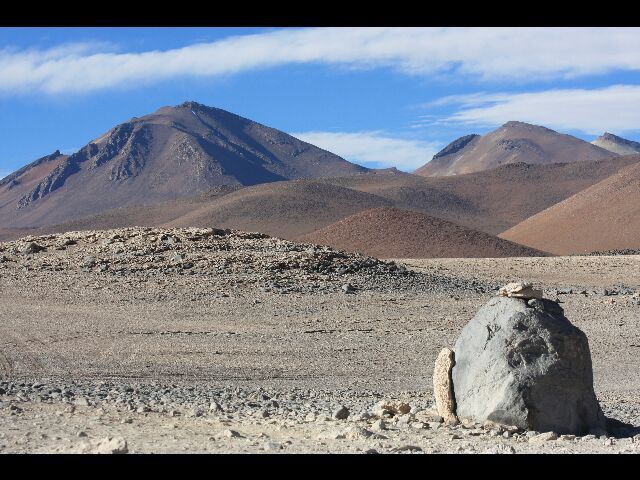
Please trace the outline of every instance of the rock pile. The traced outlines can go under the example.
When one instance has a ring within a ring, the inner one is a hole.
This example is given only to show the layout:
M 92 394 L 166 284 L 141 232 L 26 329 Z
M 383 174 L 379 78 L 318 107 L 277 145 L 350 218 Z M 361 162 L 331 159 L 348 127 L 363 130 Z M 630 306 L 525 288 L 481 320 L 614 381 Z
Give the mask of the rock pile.
M 222 282 L 228 285 L 255 285 L 267 292 L 282 293 L 300 292 L 311 293 L 322 290 L 341 291 L 350 295 L 365 290 L 401 289 L 405 291 L 438 291 L 449 293 L 454 290 L 489 291 L 492 287 L 488 285 L 426 273 L 416 273 L 392 261 L 385 261 L 359 254 L 336 250 L 325 246 L 297 243 L 256 233 L 208 228 L 180 228 L 168 229 L 134 227 L 100 231 L 85 231 L 26 237 L 12 242 L 0 243 L 0 269 L 12 269 L 33 272 L 59 272 L 67 278 L 70 272 L 88 278 L 97 274 L 101 282 L 120 279 L 163 279 L 174 276 L 191 276 L 206 277 L 207 281 Z
M 581 434 L 604 431 L 607 423 L 594 393 L 591 359 L 586 335 L 566 319 L 562 309 L 556 302 L 539 298 L 540 291 L 532 288 L 530 284 L 510 284 L 501 289 L 499 294 L 482 307 L 462 331 L 455 345 L 454 352 L 441 351 L 434 374 L 434 387 L 439 410 L 445 411 L 455 401 L 455 414 L 463 421 L 488 421 L 529 430 L 562 434 Z M 446 367 L 455 361 L 450 373 L 453 384 L 453 399 L 446 395 Z

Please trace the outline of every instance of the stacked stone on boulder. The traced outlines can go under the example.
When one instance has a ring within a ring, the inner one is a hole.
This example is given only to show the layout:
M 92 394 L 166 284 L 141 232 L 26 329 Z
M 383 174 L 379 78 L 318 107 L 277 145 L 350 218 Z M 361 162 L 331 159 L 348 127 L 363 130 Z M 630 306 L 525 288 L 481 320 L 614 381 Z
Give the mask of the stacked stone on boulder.
M 495 297 L 482 307 L 462 331 L 454 347 L 455 363 L 451 373 L 458 419 L 479 422 L 490 421 L 523 429 L 564 434 L 584 434 L 603 431 L 607 423 L 594 393 L 591 357 L 586 335 L 569 321 L 558 303 L 540 298 L 539 291 L 528 287 L 518 289 L 517 296 L 508 295 Z M 531 293 L 533 298 L 527 298 L 526 291 Z

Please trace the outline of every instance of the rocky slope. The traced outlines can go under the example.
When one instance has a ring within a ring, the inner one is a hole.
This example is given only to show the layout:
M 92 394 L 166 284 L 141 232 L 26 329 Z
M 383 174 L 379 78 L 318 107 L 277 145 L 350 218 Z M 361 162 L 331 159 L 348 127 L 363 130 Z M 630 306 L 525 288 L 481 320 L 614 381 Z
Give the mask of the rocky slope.
M 612 152 L 569 135 L 559 133 L 544 127 L 515 121 L 510 121 L 493 131 L 483 136 L 471 135 L 457 139 L 436 155 L 426 164 L 418 169 L 414 173 L 425 176 L 445 176 L 482 171 L 506 164 L 520 162 L 531 164 L 546 164 L 596 160 L 612 156 Z
M 631 141 L 607 132 L 590 143 L 619 155 L 630 155 L 640 153 L 640 142 Z
M 72 155 L 64 156 L 58 152 L 38 160 L 4 179 L 0 185 L 0 223 L 5 227 L 29 227 L 54 224 L 124 206 L 149 204 L 200 194 L 218 185 L 245 185 L 299 178 L 313 178 L 358 173 L 368 170 L 277 130 L 223 110 L 209 107 L 193 102 L 187 102 L 175 107 L 164 107 L 152 114 L 130 120 L 117 126 L 91 142 Z

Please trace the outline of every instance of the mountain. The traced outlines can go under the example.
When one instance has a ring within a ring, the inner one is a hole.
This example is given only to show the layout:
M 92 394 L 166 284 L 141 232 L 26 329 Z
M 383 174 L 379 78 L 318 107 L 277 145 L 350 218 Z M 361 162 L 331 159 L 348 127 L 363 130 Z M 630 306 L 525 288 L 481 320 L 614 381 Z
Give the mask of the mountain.
M 0 230 L 0 239 L 11 239 L 33 233 L 41 234 L 86 229 L 103 229 L 130 226 L 157 226 L 161 225 L 226 227 L 262 232 L 289 239 L 319 229 L 352 214 L 376 207 L 390 206 L 419 212 L 492 234 L 503 232 L 529 217 L 614 174 L 623 168 L 639 161 L 639 156 L 619 156 L 599 161 L 544 165 L 510 164 L 486 171 L 446 177 L 423 177 L 393 170 L 373 171 L 357 175 L 276 182 L 244 187 L 237 185 L 212 187 L 207 193 L 148 205 L 127 206 L 41 228 L 36 230 Z
M 146 205 L 199 194 L 219 185 L 249 185 L 291 179 L 345 175 L 366 172 L 366 168 L 351 163 L 333 154 L 279 131 L 226 111 L 192 102 L 187 102 L 175 107 L 164 107 L 152 114 L 130 120 L 113 128 L 72 155 L 64 156 L 57 152 L 34 162 L 2 180 L 0 184 L 0 224 L 4 227 L 29 227 L 63 222 L 115 208 L 134 205 Z
M 568 254 L 629 248 L 640 249 L 640 163 L 635 163 L 602 181 L 535 215 L 501 234 L 500 237 L 557 254 Z M 640 154 L 634 157 L 640 161 Z
M 343 218 L 356 212 L 375 207 L 391 205 L 391 202 L 381 197 L 343 187 L 310 180 L 295 180 L 297 181 L 277 182 L 247 187 L 208 202 L 203 202 L 200 207 L 163 225 L 170 227 L 181 227 L 185 226 L 231 228 L 249 231 L 258 231 L 271 235 L 291 239 Z
M 621 155 L 628 155 L 640 153 L 640 142 L 631 141 L 607 132 L 592 142 L 592 144 L 605 149 L 611 152 Z
M 542 165 L 515 163 L 480 172 L 444 177 L 425 177 L 409 174 L 394 175 L 368 174 L 337 178 L 328 178 L 317 180 L 376 195 L 390 201 L 394 207 L 417 211 L 442 218 L 464 226 L 494 234 L 498 234 L 531 216 L 612 175 L 627 166 L 639 162 L 639 157 L 620 156 L 597 161 Z
M 569 135 L 559 133 L 544 127 L 515 121 L 510 121 L 486 135 L 469 135 L 457 139 L 435 155 L 432 160 L 413 173 L 424 176 L 447 176 L 482 171 L 510 163 L 545 164 L 596 160 L 613 156 L 612 152 Z
M 545 256 L 545 253 L 510 242 L 489 234 L 468 228 L 434 217 L 416 212 L 393 208 L 384 207 L 367 210 L 350 216 L 314 232 L 297 238 L 303 242 L 327 245 L 337 249 L 358 252 L 381 258 L 427 258 Z

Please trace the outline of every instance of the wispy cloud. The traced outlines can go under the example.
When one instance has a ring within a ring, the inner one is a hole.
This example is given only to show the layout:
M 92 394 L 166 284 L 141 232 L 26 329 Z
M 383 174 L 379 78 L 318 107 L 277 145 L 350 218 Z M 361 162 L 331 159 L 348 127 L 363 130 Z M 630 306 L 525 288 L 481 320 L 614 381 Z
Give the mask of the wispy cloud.
M 291 133 L 295 137 L 341 156 L 350 161 L 370 167 L 377 168 L 395 167 L 404 171 L 412 171 L 428 162 L 442 146 L 440 143 L 411 140 L 396 138 L 379 131 L 352 132 L 339 132 L 312 131 L 308 132 Z
M 289 64 L 320 63 L 352 68 L 390 68 L 409 75 L 465 75 L 480 80 L 515 80 L 523 82 L 542 79 L 565 78 L 623 70 L 640 70 L 640 57 L 637 46 L 640 42 L 640 29 L 632 28 L 313 28 L 303 29 L 291 28 L 250 35 L 235 36 L 214 42 L 196 44 L 176 49 L 129 53 L 108 51 L 103 44 L 98 48 L 92 44 L 66 45 L 45 50 L 19 50 L 7 48 L 0 50 L 0 94 L 44 92 L 50 94 L 65 92 L 87 92 L 116 87 L 129 87 L 178 77 L 219 76 Z
M 575 130 L 595 135 L 608 131 L 614 133 L 640 132 L 640 85 L 616 85 L 598 89 L 559 89 L 527 93 L 512 94 L 506 93 L 491 94 L 483 93 L 445 97 L 430 105 L 458 105 L 458 110 L 437 123 L 446 123 L 491 126 L 499 125 L 510 120 L 518 120 L 565 130 Z M 426 126 L 428 119 L 423 121 Z

